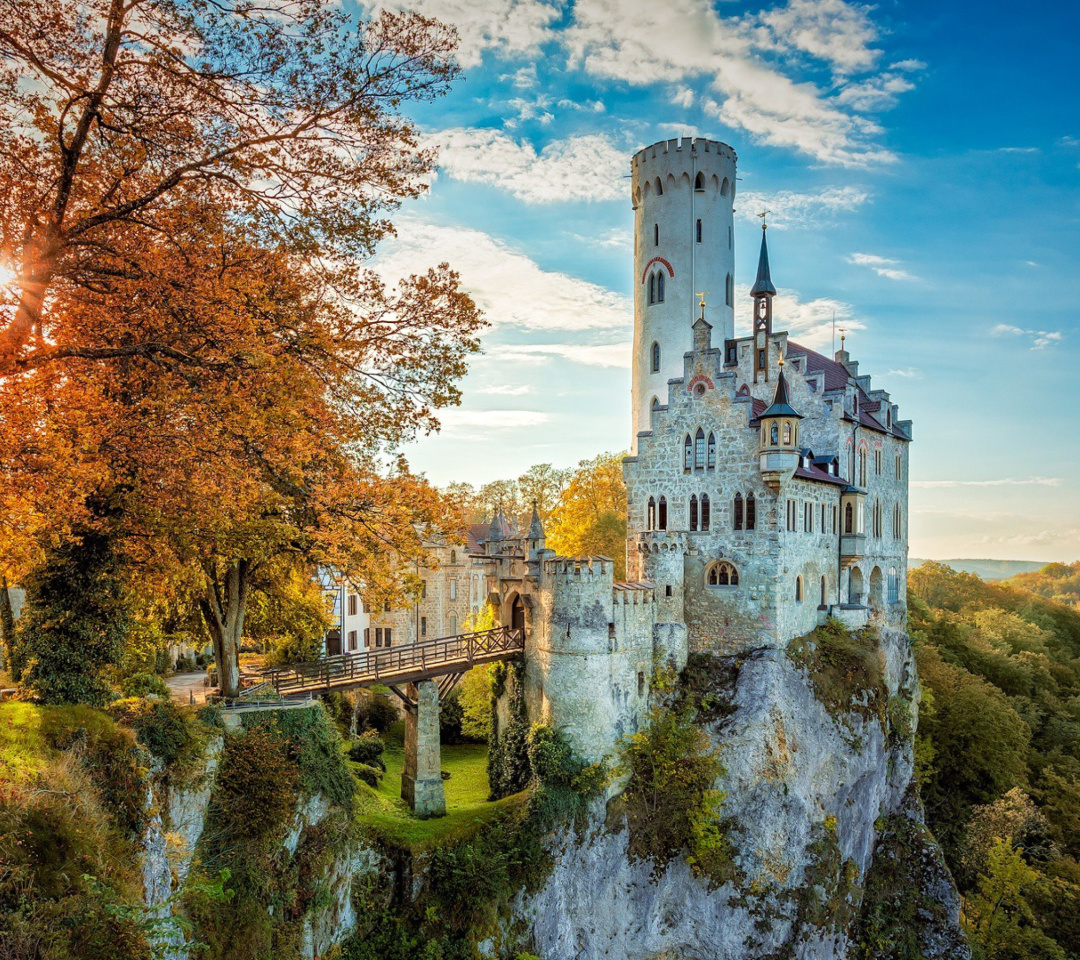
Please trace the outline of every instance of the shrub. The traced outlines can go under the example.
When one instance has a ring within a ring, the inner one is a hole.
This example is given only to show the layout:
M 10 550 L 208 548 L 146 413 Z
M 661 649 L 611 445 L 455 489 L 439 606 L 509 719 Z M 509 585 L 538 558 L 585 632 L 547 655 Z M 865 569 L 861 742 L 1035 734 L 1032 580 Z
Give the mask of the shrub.
M 125 678 L 121 684 L 121 690 L 125 698 L 156 696 L 169 700 L 170 694 L 168 686 L 161 677 L 151 673 L 141 672 Z
M 707 736 L 693 723 L 694 715 L 690 704 L 682 704 L 677 709 L 659 705 L 651 711 L 646 727 L 629 740 L 623 761 L 631 776 L 621 801 L 630 833 L 629 850 L 633 858 L 650 861 L 659 872 L 684 850 L 695 872 L 717 879 L 723 878 L 730 861 L 729 848 L 718 816 L 724 795 L 712 787 L 724 770 Z
M 385 747 L 384 740 L 374 731 L 370 730 L 364 732 L 348 751 L 348 758 L 354 762 L 377 768 L 385 772 L 386 767 L 382 757 Z
M 357 763 L 352 769 L 352 772 L 355 777 L 373 788 L 377 788 L 381 780 L 383 771 L 373 766 L 361 763 Z
M 120 722 L 133 728 L 139 742 L 163 763 L 167 777 L 181 778 L 191 770 L 206 744 L 206 732 L 193 711 L 180 706 L 168 699 L 163 700 L 132 697 L 117 701 L 110 705 L 110 713 Z
M 386 696 L 369 691 L 360 702 L 357 708 L 357 726 L 359 730 L 372 729 L 384 735 L 399 718 L 399 712 Z
M 197 658 L 192 656 L 182 656 L 177 658 L 175 665 L 175 671 L 178 673 L 188 673 L 193 672 L 198 669 Z
M 885 725 L 888 703 L 888 693 L 884 680 L 884 660 L 872 626 L 858 632 L 851 632 L 838 620 L 832 618 L 806 636 L 793 641 L 789 647 L 789 655 L 794 662 L 806 668 L 816 697 L 834 716 L 854 712 L 867 718 L 876 717 Z

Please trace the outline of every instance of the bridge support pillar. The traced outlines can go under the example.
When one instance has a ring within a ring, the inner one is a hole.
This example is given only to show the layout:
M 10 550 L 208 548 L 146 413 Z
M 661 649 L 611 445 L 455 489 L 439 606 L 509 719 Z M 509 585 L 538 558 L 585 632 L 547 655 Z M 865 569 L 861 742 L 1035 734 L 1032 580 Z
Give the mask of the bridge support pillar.
M 446 814 L 445 795 L 441 767 L 439 709 L 439 689 L 434 681 L 426 680 L 408 685 L 407 692 L 411 704 L 407 707 L 405 723 L 405 752 L 401 795 L 418 817 L 440 817 Z

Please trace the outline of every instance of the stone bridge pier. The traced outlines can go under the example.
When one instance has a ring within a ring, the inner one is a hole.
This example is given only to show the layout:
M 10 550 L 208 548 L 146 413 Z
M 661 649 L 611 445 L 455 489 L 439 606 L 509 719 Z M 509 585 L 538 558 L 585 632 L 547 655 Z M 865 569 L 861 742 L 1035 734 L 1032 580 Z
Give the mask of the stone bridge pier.
M 404 754 L 401 795 L 418 817 L 440 817 L 446 814 L 445 794 L 441 766 L 439 710 L 440 706 L 440 688 L 433 680 L 422 680 L 407 686 L 404 701 L 406 708 Z

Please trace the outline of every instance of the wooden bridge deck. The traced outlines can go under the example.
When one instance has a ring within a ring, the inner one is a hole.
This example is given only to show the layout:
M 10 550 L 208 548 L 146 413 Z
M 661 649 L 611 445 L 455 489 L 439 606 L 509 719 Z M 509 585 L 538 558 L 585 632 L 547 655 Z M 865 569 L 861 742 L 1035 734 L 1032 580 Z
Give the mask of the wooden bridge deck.
M 265 671 L 265 676 L 281 696 L 384 684 L 390 686 L 462 674 L 473 666 L 510 658 L 524 650 L 524 635 L 522 629 L 499 628 L 388 648 L 378 648 Z

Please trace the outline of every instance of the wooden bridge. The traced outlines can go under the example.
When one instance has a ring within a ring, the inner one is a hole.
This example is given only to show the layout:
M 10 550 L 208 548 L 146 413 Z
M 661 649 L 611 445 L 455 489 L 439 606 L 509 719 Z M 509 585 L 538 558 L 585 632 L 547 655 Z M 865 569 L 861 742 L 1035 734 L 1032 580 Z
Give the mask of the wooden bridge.
M 266 671 L 264 675 L 280 696 L 290 696 L 382 684 L 397 692 L 400 685 L 441 678 L 440 694 L 445 694 L 462 674 L 475 665 L 503 660 L 524 651 L 524 632 L 522 628 L 500 627 L 494 629 L 388 648 L 377 648 Z

